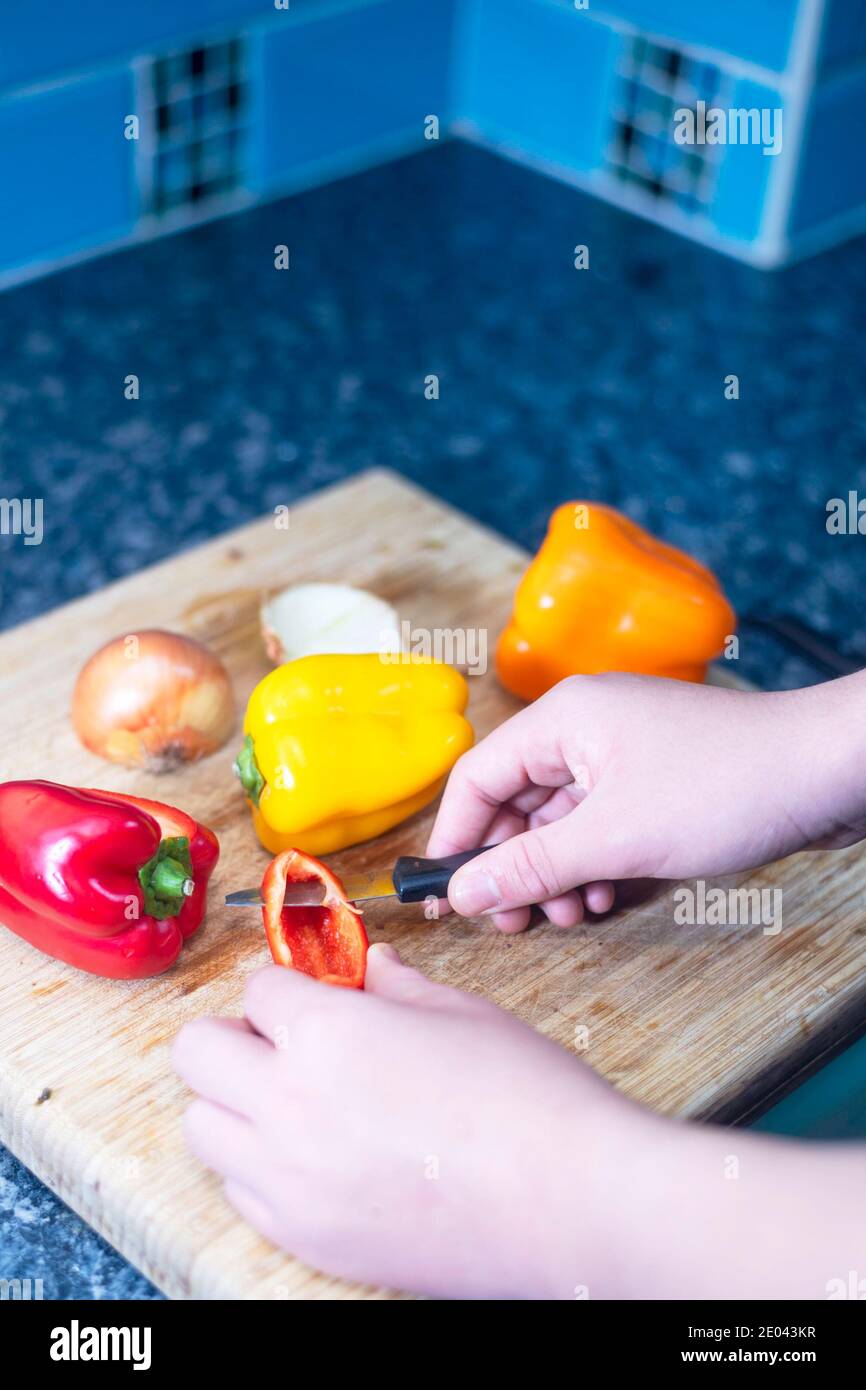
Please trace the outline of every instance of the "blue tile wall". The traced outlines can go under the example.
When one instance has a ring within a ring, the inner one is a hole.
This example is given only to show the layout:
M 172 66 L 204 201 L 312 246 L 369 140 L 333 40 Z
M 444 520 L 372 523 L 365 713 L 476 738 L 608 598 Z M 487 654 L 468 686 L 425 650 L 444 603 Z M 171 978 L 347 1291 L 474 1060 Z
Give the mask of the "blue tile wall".
M 457 98 L 461 117 L 476 125 L 484 137 L 516 147 L 530 155 L 584 171 L 598 166 L 603 131 L 607 125 L 609 88 L 618 36 L 606 26 L 594 22 L 587 13 L 551 4 L 549 0 L 469 0 L 461 32 L 465 58 L 461 67 Z
M 147 50 L 150 45 L 166 45 L 177 39 L 194 38 L 219 27 L 276 14 L 269 0 L 148 0 L 144 3 L 126 3 L 122 0 L 88 0 L 82 5 L 53 0 L 46 6 L 27 0 L 14 6 L 14 16 L 4 15 L 5 36 L 0 48 L 0 88 L 38 82 L 54 76 Z M 7 0 L 6 11 L 13 8 Z M 14 41 L 7 40 L 14 31 Z
M 649 33 L 714 49 L 769 68 L 775 72 L 783 72 L 787 66 L 796 17 L 802 0 L 726 0 L 722 3 L 702 3 L 698 0 L 591 0 L 590 11 L 600 19 L 608 16 L 626 21 Z
M 866 145 L 862 136 L 866 127 L 866 66 L 819 84 L 811 96 L 790 221 L 791 238 L 825 221 L 844 214 L 866 203 Z
M 779 92 L 749 81 L 739 81 L 734 85 L 731 108 L 782 109 L 782 150 L 777 156 L 765 155 L 761 146 L 756 144 L 727 145 L 724 149 L 713 208 L 713 223 L 723 234 L 742 241 L 753 241 L 759 236 L 770 180 L 779 173 L 781 162 L 786 156 L 784 147 L 785 127 L 785 108 L 783 98 Z
M 690 0 L 592 0 L 589 10 L 575 10 L 574 0 L 294 0 L 289 11 L 276 10 L 272 0 L 159 0 L 130 5 L 104 0 L 73 6 L 55 1 L 47 7 L 15 6 L 14 39 L 0 49 L 0 178 L 17 215 L 0 225 L 0 273 L 7 282 L 23 266 L 35 267 L 113 241 L 136 229 L 135 146 L 122 139 L 122 116 L 135 109 L 132 58 L 235 31 L 246 36 L 252 82 L 245 185 L 260 197 L 318 182 L 424 142 L 424 117 L 436 114 L 444 136 L 452 120 L 462 121 L 486 140 L 584 176 L 604 167 L 616 60 L 624 22 L 674 44 L 715 50 L 735 86 L 733 105 L 781 105 L 777 91 L 748 80 L 742 61 L 780 73 L 790 61 L 793 29 L 811 0 L 726 0 L 725 5 L 701 6 Z M 857 133 L 866 117 L 866 0 L 828 0 L 819 51 L 819 83 L 812 95 L 789 225 L 792 240 L 866 203 L 866 154 Z M 713 227 L 737 251 L 758 240 L 774 175 L 795 150 L 768 159 L 758 146 L 733 146 L 721 151 L 718 182 L 710 212 Z
M 123 117 L 134 110 L 132 71 L 122 70 L 0 102 L 0 182 L 15 213 L 0 218 L 0 266 L 8 267 L 72 252 L 121 237 L 130 230 L 137 214 L 134 172 L 134 143 L 124 139 Z
M 819 53 L 819 70 L 822 74 L 837 68 L 866 61 L 866 0 L 827 0 Z
M 261 124 L 251 186 L 262 190 L 283 185 L 302 169 L 323 160 L 350 160 L 352 152 L 403 135 L 424 145 L 424 118 L 431 114 L 439 116 L 442 136 L 450 116 L 450 63 L 453 35 L 454 2 L 443 0 L 432 6 L 425 0 L 387 0 L 305 22 L 268 28 L 260 34 L 261 91 L 259 97 Z

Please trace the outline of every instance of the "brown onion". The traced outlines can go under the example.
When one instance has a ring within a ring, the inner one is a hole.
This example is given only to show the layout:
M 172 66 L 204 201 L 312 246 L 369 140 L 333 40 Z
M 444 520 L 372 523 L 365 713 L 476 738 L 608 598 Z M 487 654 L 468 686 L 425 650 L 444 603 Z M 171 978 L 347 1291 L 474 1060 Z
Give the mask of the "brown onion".
M 229 676 L 220 660 L 202 644 L 190 638 L 161 630 L 144 630 L 116 638 L 96 652 L 80 671 L 73 694 L 72 719 L 76 732 L 87 749 L 113 762 L 162 773 L 214 751 L 225 743 L 235 723 L 235 703 Z

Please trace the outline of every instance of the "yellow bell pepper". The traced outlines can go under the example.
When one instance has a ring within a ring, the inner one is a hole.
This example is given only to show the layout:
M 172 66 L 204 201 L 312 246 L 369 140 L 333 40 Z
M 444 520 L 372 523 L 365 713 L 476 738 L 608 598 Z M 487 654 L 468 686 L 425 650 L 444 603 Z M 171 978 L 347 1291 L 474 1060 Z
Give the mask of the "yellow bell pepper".
M 463 716 L 468 696 L 465 678 L 449 666 L 413 657 L 390 663 L 377 653 L 306 656 L 280 666 L 263 679 L 251 694 L 244 722 L 245 744 L 235 766 L 252 810 L 254 828 L 263 845 L 274 854 L 293 847 L 318 857 L 375 837 L 420 810 L 436 797 L 456 759 L 474 742 L 471 726 Z

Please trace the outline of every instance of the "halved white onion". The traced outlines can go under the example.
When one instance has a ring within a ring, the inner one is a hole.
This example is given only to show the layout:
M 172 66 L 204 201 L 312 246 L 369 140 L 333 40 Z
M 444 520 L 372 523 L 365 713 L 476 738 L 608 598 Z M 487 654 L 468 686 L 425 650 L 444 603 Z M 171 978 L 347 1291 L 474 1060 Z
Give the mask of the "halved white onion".
M 401 650 L 398 614 L 388 602 L 362 589 L 335 583 L 307 583 L 289 587 L 272 596 L 263 604 L 261 612 L 262 632 L 268 657 L 278 664 L 313 654 L 358 653 Z

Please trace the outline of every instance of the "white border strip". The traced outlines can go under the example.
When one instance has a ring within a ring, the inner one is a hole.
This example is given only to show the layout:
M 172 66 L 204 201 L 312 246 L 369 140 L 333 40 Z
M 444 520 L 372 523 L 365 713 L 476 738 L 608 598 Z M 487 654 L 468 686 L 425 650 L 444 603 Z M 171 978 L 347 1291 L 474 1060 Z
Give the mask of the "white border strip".
M 692 215 L 680 214 L 672 207 L 662 214 L 639 194 L 619 184 L 603 169 L 586 174 L 530 154 L 506 141 L 498 140 L 483 132 L 472 122 L 458 119 L 452 127 L 454 134 L 469 143 L 573 187 L 700 245 L 725 254 L 762 269 L 780 269 L 783 263 L 775 256 L 773 248 L 758 241 L 745 241 L 720 233 L 705 219 L 699 219 Z
M 725 50 L 694 42 L 673 34 L 644 27 L 637 21 L 622 19 L 613 14 L 595 11 L 591 0 L 589 8 L 575 13 L 576 18 L 593 22 L 628 36 L 639 35 L 662 47 L 673 47 L 700 61 L 714 64 L 739 76 L 784 91 L 789 82 L 792 66 L 791 56 L 795 41 L 793 36 L 785 68 L 775 69 L 757 64 Z M 568 10 L 572 8 L 568 0 L 536 0 L 537 3 Z M 792 0 L 799 5 L 803 0 Z
M 765 200 L 759 236 L 760 241 L 777 250 L 779 260 L 787 257 L 789 221 L 803 147 L 807 116 L 814 91 L 820 44 L 828 0 L 801 0 L 792 47 L 793 59 L 791 73 L 792 81 L 784 114 L 783 154 L 780 163 L 772 172 Z

